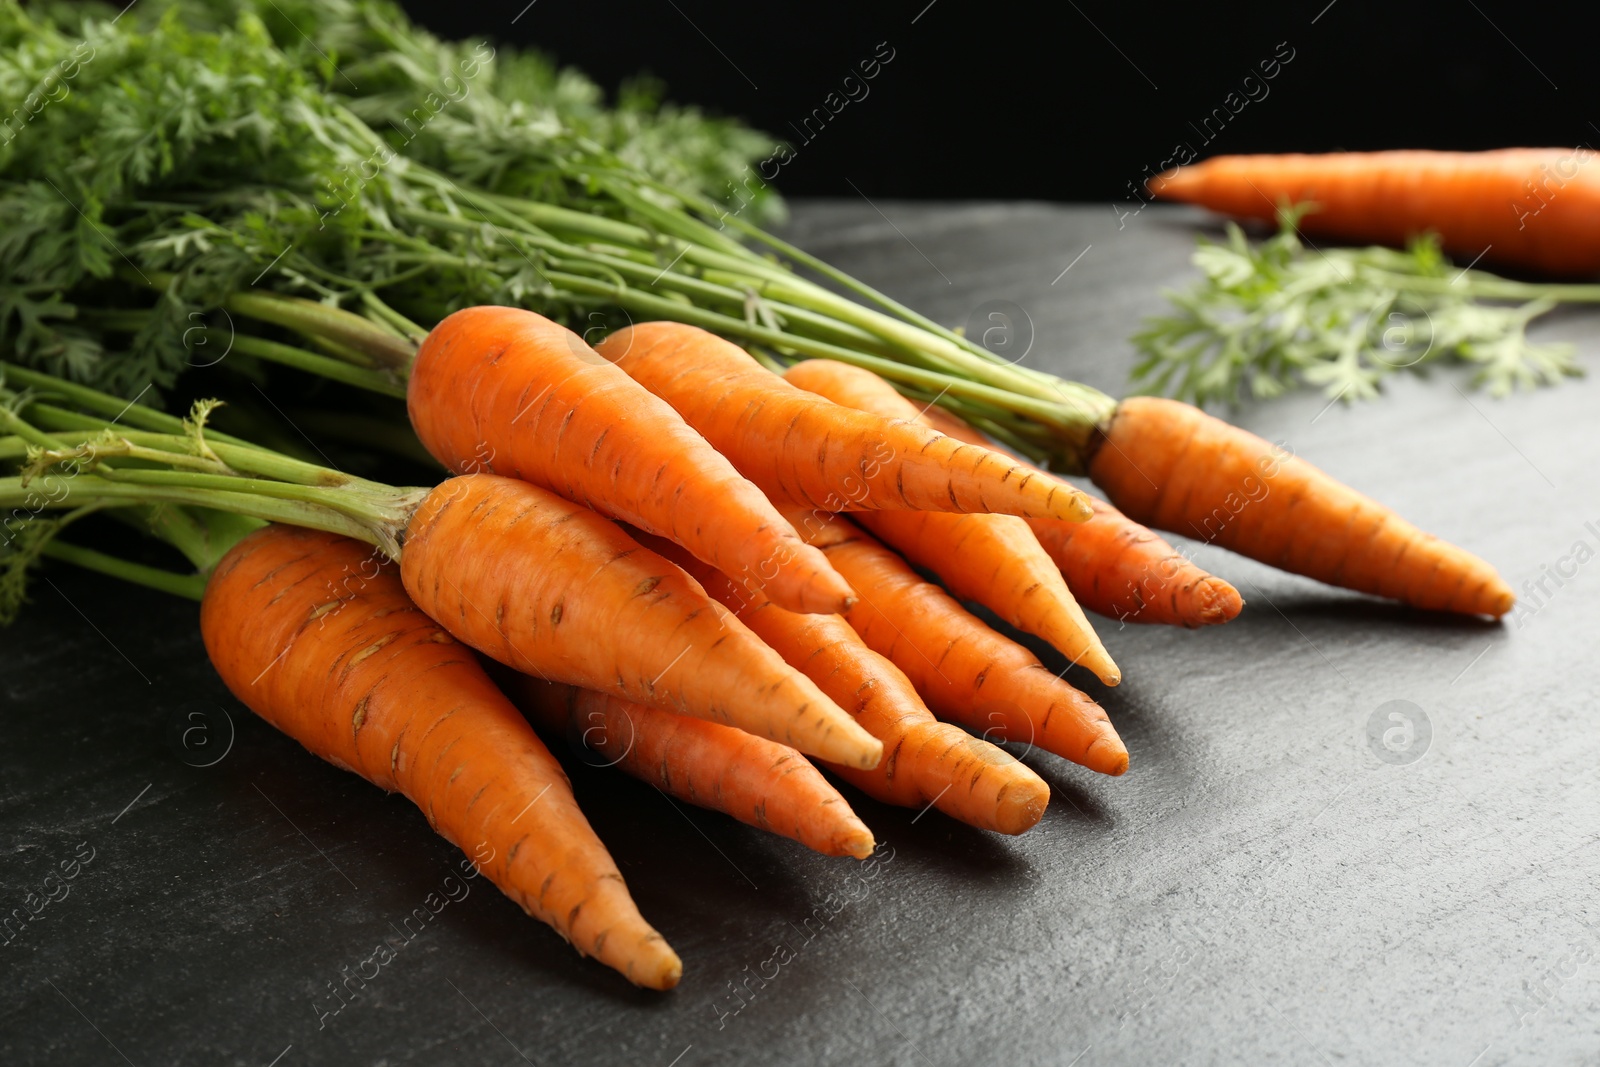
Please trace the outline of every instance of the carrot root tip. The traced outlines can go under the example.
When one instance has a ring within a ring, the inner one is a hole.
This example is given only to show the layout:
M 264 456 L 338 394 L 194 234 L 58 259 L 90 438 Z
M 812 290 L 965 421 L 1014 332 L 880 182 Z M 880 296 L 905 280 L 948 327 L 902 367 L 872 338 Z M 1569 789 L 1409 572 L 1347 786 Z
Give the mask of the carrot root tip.
M 1094 741 L 1085 752 L 1080 762 L 1087 768 L 1113 777 L 1123 775 L 1128 769 L 1129 757 L 1125 746 L 1117 738 L 1101 736 Z
M 1198 625 L 1209 625 L 1225 623 L 1238 616 L 1245 603 L 1236 588 L 1224 580 L 1213 576 L 1207 576 L 1196 589 L 1196 599 L 1199 605 L 1194 617 Z

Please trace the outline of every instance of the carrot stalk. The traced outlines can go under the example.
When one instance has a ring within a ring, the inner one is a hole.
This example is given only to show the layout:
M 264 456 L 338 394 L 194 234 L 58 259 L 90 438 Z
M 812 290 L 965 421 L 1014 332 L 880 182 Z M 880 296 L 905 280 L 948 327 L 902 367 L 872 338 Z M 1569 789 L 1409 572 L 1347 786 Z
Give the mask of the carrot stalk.
M 600 344 L 598 351 L 672 406 L 743 473 L 770 494 L 831 510 L 899 509 L 966 512 L 992 512 L 1071 519 L 1087 518 L 1090 510 L 1079 494 L 1055 482 L 1047 484 L 1003 454 L 952 440 L 925 427 L 846 408 L 789 385 L 735 345 L 699 328 L 671 322 L 649 322 L 617 331 Z
M 872 835 L 843 798 L 803 756 L 792 748 L 719 724 L 686 717 L 576 687 L 550 684 L 521 674 L 504 683 L 510 696 L 549 734 L 560 734 L 588 747 L 601 760 L 675 798 L 728 815 L 754 827 L 785 836 L 825 855 L 866 858 L 876 846 Z
M 416 603 L 462 641 L 518 671 L 738 727 L 820 757 L 867 768 L 877 764 L 883 747 L 805 677 L 787 664 L 673 564 L 635 542 L 610 520 L 525 482 L 488 474 L 469 474 L 448 480 L 422 500 L 406 527 L 400 574 Z
M 207 586 L 201 609 L 202 634 L 211 660 L 231 691 L 257 714 L 328 761 L 413 801 L 441 835 L 470 852 L 489 879 L 531 915 L 550 925 L 584 955 L 592 955 L 640 986 L 665 990 L 677 984 L 682 968 L 677 955 L 638 913 L 615 864 L 579 809 L 560 765 L 486 676 L 475 658 L 410 601 L 393 566 L 371 566 L 368 547 L 330 534 L 274 525 L 246 537 L 227 554 Z
M 1298 228 L 1308 235 L 1355 243 L 1403 244 L 1410 238 L 1430 231 L 1439 234 L 1444 249 L 1452 254 L 1564 276 L 1589 276 L 1600 272 L 1600 168 L 1591 149 L 1539 148 L 1470 152 L 1402 151 L 1355 153 L 1223 156 L 1167 172 L 1148 182 L 1157 197 L 1198 204 L 1220 213 L 1272 222 L 1283 204 L 1312 203 L 1316 209 L 1299 220 Z
M 1121 673 L 1084 614 L 1056 566 L 1029 528 L 1030 521 L 1076 525 L 1055 520 L 1028 520 L 1006 515 L 957 515 L 933 512 L 881 511 L 860 513 L 857 521 L 912 562 L 933 571 L 957 598 L 984 604 L 1011 625 L 1043 638 L 1077 664 L 1081 663 L 1108 686 L 1120 683 Z M 926 414 L 873 372 L 832 361 L 808 359 L 785 370 L 786 381 L 848 407 L 940 429 Z M 949 436 L 987 447 L 983 441 Z
M 1120 621 L 1175 625 L 1191 628 L 1226 622 L 1237 616 L 1244 602 L 1232 584 L 1201 569 L 1161 537 L 1092 494 L 1088 498 L 1095 514 L 1081 524 L 1048 519 L 1026 519 L 1039 544 L 1055 563 L 1078 602 L 1087 609 Z M 955 438 L 981 443 L 985 438 L 955 415 L 933 407 L 925 415 L 936 428 Z
M 1288 571 L 1425 609 L 1500 616 L 1511 609 L 1515 597 L 1491 565 L 1466 551 L 1423 532 L 1387 508 L 1340 483 L 1307 462 L 1187 404 L 1159 398 L 1131 398 L 1121 402 L 1089 464 L 1089 474 L 1119 508 L 1138 521 L 1214 543 Z
M 825 551 L 833 565 L 862 593 L 845 617 L 870 648 L 889 659 L 905 673 L 936 716 L 980 732 L 987 739 L 1025 742 L 1105 774 L 1120 775 L 1127 769 L 1128 753 L 1101 706 L 1047 669 L 1028 650 L 986 626 L 938 586 L 922 579 L 906 562 L 839 515 L 789 512 L 791 522 L 804 537 Z
M 206 443 L 202 402 L 187 435 L 93 434 L 77 446 L 43 433 L 0 405 L 0 414 L 37 440 L 28 475 L 0 480 L 0 502 L 37 496 L 26 481 L 65 464 L 74 474 L 60 480 L 51 507 L 123 501 L 193 505 L 315 528 L 367 541 L 396 562 L 411 597 L 460 640 L 518 670 L 746 728 L 810 753 L 865 767 L 877 765 L 882 745 L 702 592 L 680 569 L 641 547 L 609 520 L 529 483 L 490 474 L 458 475 L 431 489 L 397 489 L 248 446 Z M 124 455 L 165 469 L 123 467 Z
M 411 372 L 407 401 L 413 427 L 430 452 L 453 471 L 500 473 L 537 484 L 566 498 L 683 544 L 696 556 L 763 587 L 779 602 L 799 611 L 838 611 L 851 592 L 816 551 L 801 543 L 767 500 L 668 406 L 595 353 L 577 334 L 536 314 L 512 308 L 484 306 L 459 311 L 440 322 L 421 345 Z
M 903 671 L 869 647 L 841 616 L 791 613 L 757 593 L 752 595 L 725 576 L 685 556 L 676 546 L 664 546 L 713 596 L 791 664 L 800 669 L 885 746 L 885 757 L 876 768 L 866 770 L 829 763 L 828 768 L 876 800 L 905 807 L 932 806 L 970 825 L 1009 834 L 1023 833 L 1039 822 L 1048 801 L 1048 785 L 1007 751 L 934 718 Z

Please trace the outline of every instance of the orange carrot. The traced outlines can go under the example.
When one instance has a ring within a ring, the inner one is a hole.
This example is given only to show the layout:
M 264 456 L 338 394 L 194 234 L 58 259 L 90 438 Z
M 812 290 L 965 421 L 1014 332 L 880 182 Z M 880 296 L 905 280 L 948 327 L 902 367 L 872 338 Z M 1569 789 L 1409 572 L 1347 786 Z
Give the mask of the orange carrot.
M 486 473 L 452 477 L 425 497 L 408 519 L 400 561 L 405 587 L 420 607 L 464 642 L 515 670 L 738 727 L 822 757 L 867 768 L 877 765 L 883 747 L 804 676 L 786 664 L 676 566 L 639 545 L 610 520 L 528 483 Z
M 332 534 L 272 525 L 243 538 L 222 560 L 208 583 L 201 610 L 202 634 L 211 660 L 230 690 L 256 713 L 327 761 L 412 800 L 442 836 L 472 853 L 484 874 L 531 915 L 549 924 L 584 955 L 592 955 L 639 985 L 664 990 L 676 985 L 682 969 L 678 956 L 638 913 L 615 864 L 579 809 L 560 765 L 484 673 L 477 660 L 410 601 L 393 566 L 369 565 L 370 548 Z
M 1553 274 L 1590 276 L 1600 272 L 1600 168 L 1591 149 L 1542 148 L 1468 152 L 1395 151 L 1317 155 L 1222 156 L 1160 175 L 1149 182 L 1150 191 L 1159 197 L 1193 203 L 1234 216 L 1272 221 L 1281 204 L 1311 202 L 1317 208 L 1300 220 L 1299 229 L 1310 235 L 1357 243 L 1402 244 L 1409 238 L 1427 231 L 1437 232 L 1447 253 Z
M 1242 597 L 1230 583 L 1203 570 L 1149 528 L 1133 521 L 1110 504 L 1091 496 L 1094 517 L 1082 523 L 1064 523 L 1053 520 L 1029 520 L 1034 536 L 1058 567 L 1081 604 L 1094 612 L 1126 622 L 1175 625 L 1191 628 L 1223 623 L 1235 618 L 1243 607 Z
M 576 687 L 552 684 L 521 675 L 501 681 L 508 693 L 549 734 L 559 733 L 593 751 L 598 759 L 683 801 L 726 814 L 752 826 L 788 837 L 824 855 L 866 858 L 875 849 L 874 837 L 839 794 L 806 758 L 792 748 L 719 724 L 688 718 Z
M 1027 520 L 1007 515 L 956 515 L 932 512 L 881 511 L 859 513 L 858 522 L 914 563 L 935 572 L 956 597 L 981 603 L 1013 626 L 1043 638 L 1075 663 L 1081 663 L 1107 685 L 1119 684 L 1121 673 L 1076 601 L 1055 564 L 1029 528 L 1028 521 L 1063 523 L 1059 520 Z M 789 367 L 784 376 L 790 383 L 840 404 L 884 416 L 938 427 L 885 380 L 869 371 L 830 360 L 808 360 Z
M 537 484 L 568 499 L 679 542 L 698 557 L 763 587 L 775 600 L 798 611 L 836 611 L 846 603 L 851 591 L 816 552 L 801 543 L 763 496 L 671 409 L 597 354 L 575 333 L 532 312 L 486 305 L 456 312 L 436 326 L 419 348 L 407 390 L 411 423 L 430 452 L 453 471 L 499 473 Z
M 905 807 L 933 806 L 971 826 L 1019 835 L 1040 821 L 1050 793 L 1044 781 L 1011 754 L 948 723 L 936 721 L 905 674 L 891 662 L 868 647 L 845 619 L 834 615 L 792 613 L 685 555 L 677 546 L 661 545 L 662 553 L 684 565 L 713 598 L 725 605 L 793 666 L 800 669 L 885 746 L 885 757 L 878 767 L 867 771 L 828 763 L 830 769 L 877 800 Z
M 1233 585 L 1204 571 L 1150 529 L 1128 518 L 1107 502 L 1089 494 L 1093 517 L 1079 524 L 1047 519 L 1026 520 L 1039 544 L 1056 564 L 1078 602 L 1088 609 L 1120 621 L 1176 625 L 1192 628 L 1229 621 L 1237 616 L 1244 603 Z M 934 406 L 925 416 L 941 433 L 982 444 L 984 437 L 953 414 Z
M 933 511 L 992 512 L 1071 519 L 1088 517 L 1089 508 L 1076 491 L 1046 482 L 1001 453 L 953 441 L 928 428 L 849 409 L 789 385 L 731 343 L 696 327 L 670 322 L 648 322 L 611 334 L 597 350 L 667 402 L 768 494 L 831 510 L 907 509 Z
M 832 563 L 862 594 L 845 616 L 867 645 L 899 666 L 937 716 L 981 732 L 987 738 L 1025 742 L 1103 773 L 1120 776 L 1127 769 L 1128 753 L 1101 706 L 1048 670 L 1026 649 L 989 628 L 936 585 L 923 580 L 907 563 L 840 515 L 788 512 L 790 520 L 801 535 L 825 551 Z
M 1089 463 L 1089 474 L 1119 508 L 1138 521 L 1221 545 L 1282 569 L 1355 590 L 1399 600 L 1418 608 L 1500 616 L 1512 607 L 1514 595 L 1488 562 L 1422 531 L 1384 507 L 1262 439 L 1180 402 L 1157 398 L 1130 398 L 1120 403 Z

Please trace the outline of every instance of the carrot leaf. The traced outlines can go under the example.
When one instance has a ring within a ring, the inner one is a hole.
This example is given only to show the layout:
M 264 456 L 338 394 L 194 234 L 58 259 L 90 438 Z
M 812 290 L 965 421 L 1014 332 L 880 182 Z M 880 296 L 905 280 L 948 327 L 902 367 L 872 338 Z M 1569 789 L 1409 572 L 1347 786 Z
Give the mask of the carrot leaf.
M 1319 248 L 1302 241 L 1294 226 L 1297 212 L 1284 213 L 1278 234 L 1254 243 L 1232 223 L 1222 243 L 1202 238 L 1192 260 L 1202 277 L 1185 290 L 1166 293 L 1171 311 L 1148 319 L 1132 340 L 1141 357 L 1132 372 L 1136 385 L 1146 392 L 1173 396 L 1200 404 L 1272 397 L 1298 385 L 1319 386 L 1328 397 L 1352 402 L 1377 396 L 1387 376 L 1445 361 L 1475 366 L 1473 382 L 1499 397 L 1520 388 L 1551 385 L 1581 373 L 1570 344 L 1535 341 L 1528 336 L 1529 324 L 1562 303 L 1600 301 L 1600 286 L 1526 284 L 1451 265 L 1432 236 L 1419 238 L 1403 251 L 1384 248 Z

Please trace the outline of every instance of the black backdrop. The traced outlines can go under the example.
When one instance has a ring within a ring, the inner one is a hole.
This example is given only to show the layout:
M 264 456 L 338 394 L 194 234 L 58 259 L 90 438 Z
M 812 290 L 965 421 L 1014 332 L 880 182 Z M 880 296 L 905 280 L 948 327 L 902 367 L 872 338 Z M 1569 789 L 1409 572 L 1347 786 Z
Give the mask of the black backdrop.
M 667 82 L 672 97 L 740 116 L 800 147 L 775 182 L 789 194 L 946 198 L 1115 199 L 1184 144 L 1198 153 L 1422 147 L 1471 149 L 1520 144 L 1600 143 L 1600 100 L 1594 41 L 1563 7 L 1498 0 L 1298 0 L 1270 3 L 1140 5 L 1110 0 L 1066 0 L 1062 3 L 958 0 L 790 4 L 719 0 L 501 0 L 485 3 L 406 0 L 407 9 L 436 33 L 538 46 L 610 87 L 634 72 L 648 71 Z M 892 54 L 869 82 L 857 68 L 877 53 Z

